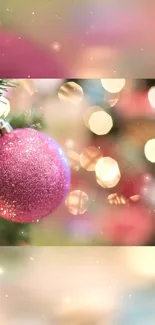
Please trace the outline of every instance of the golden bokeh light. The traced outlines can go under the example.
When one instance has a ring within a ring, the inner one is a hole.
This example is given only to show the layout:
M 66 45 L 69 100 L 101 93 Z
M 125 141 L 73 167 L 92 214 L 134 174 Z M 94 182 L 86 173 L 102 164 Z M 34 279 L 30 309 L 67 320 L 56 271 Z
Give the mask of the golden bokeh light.
M 151 139 L 145 144 L 144 151 L 145 155 L 148 161 L 153 162 L 151 163 L 155 163 L 155 139 Z
M 72 150 L 68 150 L 67 155 L 68 160 L 70 165 L 70 168 L 75 171 L 79 171 L 81 167 L 80 162 L 80 156 L 76 151 Z
M 92 114 L 89 120 L 89 124 L 90 130 L 94 133 L 98 135 L 104 135 L 108 133 L 110 133 L 109 132 L 113 126 L 113 121 L 110 115 L 105 112 L 106 111 L 102 111 L 104 110 L 100 111 L 92 113 Z
M 9 100 L 2 96 L 1 95 L 0 104 L 0 117 L 5 118 L 10 112 L 10 104 Z
M 140 195 L 135 195 L 133 196 L 132 196 L 128 199 L 133 202 L 138 202 L 140 199 Z
M 124 205 L 128 202 L 127 201 L 126 197 L 122 195 L 117 193 L 112 193 L 114 194 L 110 194 L 107 199 L 108 199 L 109 204 L 114 205 Z
M 74 82 L 67 82 L 62 85 L 59 90 L 58 95 L 59 100 L 63 102 L 68 102 L 75 105 L 79 105 L 83 99 L 84 93 L 83 95 L 83 90 L 81 86 Z
M 67 139 L 65 143 L 66 148 L 69 149 L 73 149 L 75 146 L 75 144 L 73 140 L 71 139 Z
M 119 167 L 116 161 L 113 159 L 109 157 L 103 157 L 105 158 L 100 158 L 96 164 L 95 169 L 96 179 L 98 184 L 103 187 L 106 188 L 111 188 L 117 185 L 121 177 L 121 175 Z
M 154 109 L 155 107 L 155 86 L 153 87 L 151 87 L 148 92 L 148 99 L 150 104 Z
M 20 79 L 19 81 L 19 85 L 31 96 L 35 93 L 37 92 L 37 87 L 36 89 L 35 81 L 32 79 Z
M 106 188 L 112 188 L 116 186 L 118 184 L 119 180 L 120 179 L 116 178 L 112 180 L 106 181 L 106 182 L 101 179 L 97 177 L 96 179 L 97 185 L 98 183 L 101 187 Z
M 80 190 L 75 190 L 70 192 L 65 201 L 65 204 L 69 212 L 74 215 L 78 215 L 83 214 L 87 211 L 89 200 L 89 199 L 88 195 L 84 192 Z
M 104 89 L 109 92 L 112 93 L 117 93 L 119 92 L 124 88 L 125 84 L 125 79 L 118 79 L 112 78 L 114 79 L 101 79 L 101 83 Z
M 91 106 L 93 107 L 89 107 L 86 111 L 83 116 L 84 123 L 86 127 L 90 129 L 89 125 L 89 121 L 92 114 L 96 112 L 102 111 L 104 109 L 99 106 Z
M 88 171 L 93 171 L 95 170 L 95 166 L 98 160 L 102 156 L 100 150 L 98 148 L 94 147 L 89 147 L 84 149 L 80 156 L 80 163 L 82 167 Z

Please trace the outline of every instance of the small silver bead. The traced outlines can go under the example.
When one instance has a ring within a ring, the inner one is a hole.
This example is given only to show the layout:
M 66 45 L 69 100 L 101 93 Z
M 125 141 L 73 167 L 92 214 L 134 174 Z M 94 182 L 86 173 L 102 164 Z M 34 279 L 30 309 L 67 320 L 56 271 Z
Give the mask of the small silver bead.
M 10 133 L 13 129 L 10 124 L 2 119 L 0 119 L 0 136 L 2 136 L 7 133 Z

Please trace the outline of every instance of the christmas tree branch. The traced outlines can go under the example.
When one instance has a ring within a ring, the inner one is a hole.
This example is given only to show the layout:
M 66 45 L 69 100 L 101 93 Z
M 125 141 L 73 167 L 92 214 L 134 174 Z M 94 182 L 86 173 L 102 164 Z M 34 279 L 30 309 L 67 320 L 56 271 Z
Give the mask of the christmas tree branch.
M 15 82 L 11 79 L 0 79 L 0 96 L 4 94 L 3 93 L 8 91 L 8 88 L 13 87 L 17 86 L 16 85 Z

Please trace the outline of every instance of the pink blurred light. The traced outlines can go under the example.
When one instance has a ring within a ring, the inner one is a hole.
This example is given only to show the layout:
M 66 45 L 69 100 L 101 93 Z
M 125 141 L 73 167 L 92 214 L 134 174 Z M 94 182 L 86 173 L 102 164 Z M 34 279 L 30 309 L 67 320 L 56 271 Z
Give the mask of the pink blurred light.
M 152 108 L 148 100 L 148 93 L 146 92 L 132 92 L 134 91 L 126 93 L 125 91 L 121 96 L 116 108 L 118 111 L 118 112 L 122 114 L 122 116 L 128 117 L 145 116 L 155 115 L 155 109 Z
M 0 31 L 0 72 L 1 78 L 41 78 L 45 77 L 47 78 L 52 77 L 56 78 L 65 72 L 57 62 L 54 55 L 52 53 L 29 40 L 25 39 L 24 37 L 20 37 L 2 29 Z
M 130 207 L 117 208 L 110 210 L 105 219 L 102 223 L 102 230 L 103 238 L 109 243 L 113 245 L 141 245 L 146 243 L 151 236 L 153 227 L 152 226 L 152 220 L 149 212 L 142 207 L 138 206 L 134 206 Z
M 150 5 L 149 6 L 143 2 L 140 7 L 138 6 L 133 9 L 133 5 L 128 2 L 125 3 L 124 7 L 122 3 L 119 7 L 119 3 L 110 5 L 110 2 L 104 2 L 98 6 L 95 2 L 89 11 L 87 6 L 80 14 L 80 24 L 78 27 L 78 31 L 79 35 L 83 36 L 86 44 L 101 45 L 105 46 L 106 45 L 122 49 L 123 48 L 131 50 L 131 46 L 138 47 L 148 46 L 152 46 L 153 32 L 155 26 L 154 15 Z M 75 17 L 79 17 L 77 13 Z M 90 11 L 93 13 L 90 15 Z M 74 23 L 76 23 L 76 19 Z

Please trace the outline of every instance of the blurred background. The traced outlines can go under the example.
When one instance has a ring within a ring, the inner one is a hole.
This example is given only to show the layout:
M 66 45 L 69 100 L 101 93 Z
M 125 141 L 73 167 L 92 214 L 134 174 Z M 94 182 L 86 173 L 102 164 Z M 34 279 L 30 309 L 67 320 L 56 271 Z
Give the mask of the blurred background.
M 0 106 L 0 115 L 10 122 L 13 128 L 22 128 L 26 127 L 33 128 L 45 133 L 58 142 L 66 154 L 71 171 L 71 182 L 68 195 L 65 200 L 53 214 L 35 223 L 29 224 L 16 224 L 0 218 L 0 245 L 4 246 L 11 245 L 38 245 L 42 246 L 59 245 L 94 245 L 98 246 L 111 245 L 146 245 L 150 246 L 155 244 L 155 227 L 154 223 L 155 207 L 155 85 L 155 79 L 114 79 L 22 79 L 14 80 L 16 87 L 8 87 L 7 91 L 2 91 Z
M 53 324 L 64 325 L 69 325 L 73 324 L 80 325 L 134 325 L 139 324 L 146 325 L 150 325 L 154 324 L 155 318 L 154 301 L 155 303 L 155 272 L 154 247 L 112 247 L 90 247 L 41 247 L 9 248 L 0 248 L 0 320 L 3 325 L 49 325 Z
M 37 77 L 76 78 L 89 78 L 116 77 L 139 78 L 150 77 L 154 78 L 155 70 L 154 58 L 155 54 L 154 35 L 155 23 L 154 18 L 155 4 L 153 0 L 137 0 L 123 1 L 105 0 L 74 1 L 68 0 L 64 2 L 48 0 L 42 1 L 31 0 L 21 4 L 21 0 L 6 0 L 1 3 L 0 12 L 0 41 L 1 45 L 0 52 L 0 70 L 2 78 L 19 77 L 26 78 L 30 75 L 32 79 Z
M 0 104 L 0 115 L 10 121 L 14 128 L 27 127 L 35 128 L 48 134 L 60 144 L 66 153 L 72 172 L 71 185 L 68 197 L 57 212 L 36 224 L 24 225 L 15 224 L 0 218 L 0 246 L 23 246 L 25 247 L 0 248 L 0 323 L 4 325 L 69 325 L 73 324 L 78 325 L 154 325 L 155 279 L 154 247 L 73 247 L 79 245 L 97 246 L 112 245 L 155 245 L 154 221 L 155 203 L 154 198 L 155 182 L 154 178 L 155 116 L 155 80 L 146 78 L 154 78 L 155 69 L 154 64 L 155 49 L 154 42 L 154 32 L 155 24 L 154 15 L 155 5 L 154 0 L 144 1 L 98 1 L 55 1 L 51 0 L 22 2 L 18 0 L 6 0 L 0 4 L 0 78 L 26 78 L 18 80 L 18 86 L 2 93 L 3 98 Z M 67 78 L 84 78 L 86 79 L 35 80 L 31 78 Z M 39 248 L 29 245 L 56 245 L 72 247 L 49 247 Z M 98 78 L 123 78 L 127 78 L 117 82 L 104 80 Z

